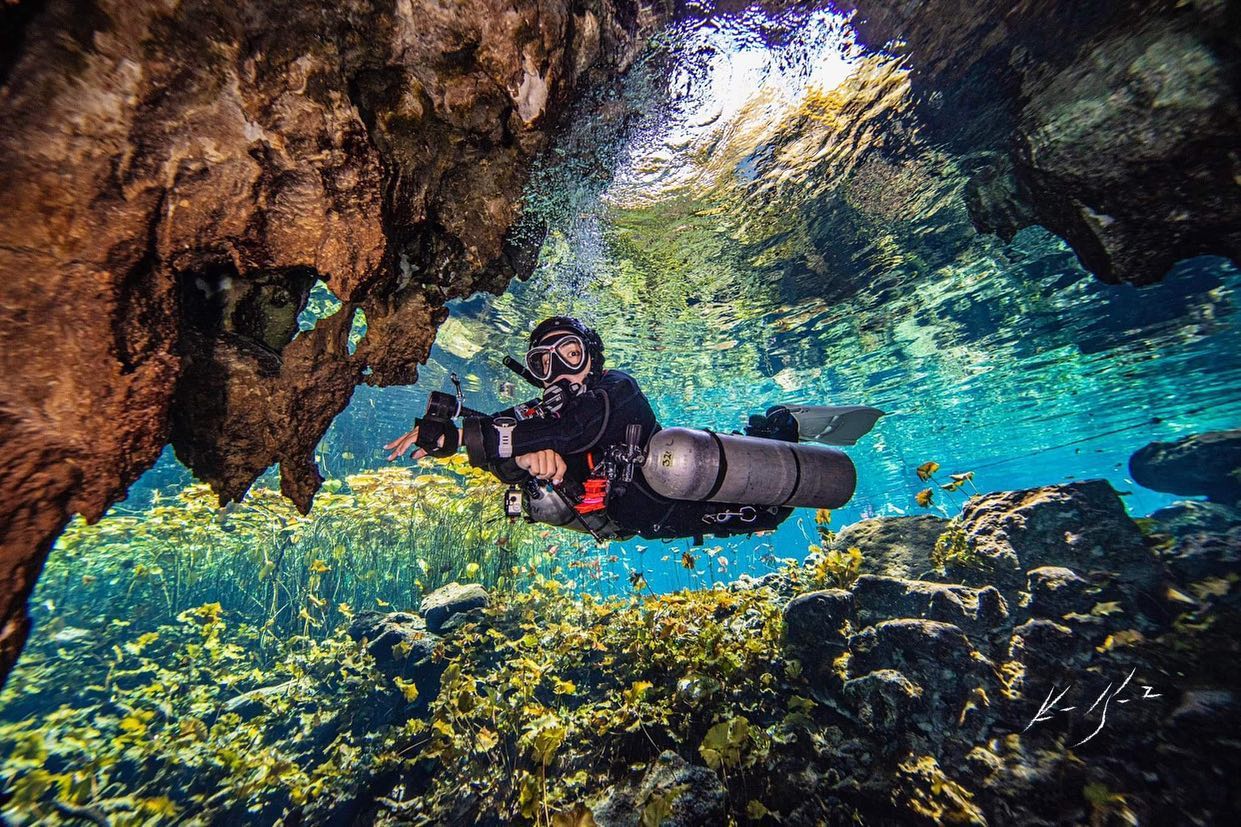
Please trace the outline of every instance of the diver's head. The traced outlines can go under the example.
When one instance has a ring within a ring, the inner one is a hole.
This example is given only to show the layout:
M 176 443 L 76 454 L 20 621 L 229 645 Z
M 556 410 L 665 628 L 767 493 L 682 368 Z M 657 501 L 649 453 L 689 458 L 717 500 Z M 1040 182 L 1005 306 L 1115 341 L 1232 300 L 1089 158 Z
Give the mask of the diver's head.
M 559 382 L 582 388 L 602 374 L 603 358 L 603 343 L 598 333 L 573 317 L 555 316 L 542 321 L 531 334 L 525 362 L 529 372 L 547 388 Z

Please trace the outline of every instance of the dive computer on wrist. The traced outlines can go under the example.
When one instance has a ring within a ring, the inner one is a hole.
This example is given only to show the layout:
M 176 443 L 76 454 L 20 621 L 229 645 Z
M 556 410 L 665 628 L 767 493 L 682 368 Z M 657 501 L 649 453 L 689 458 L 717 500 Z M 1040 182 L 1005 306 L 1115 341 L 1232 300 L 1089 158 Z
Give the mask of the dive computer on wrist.
M 506 416 L 493 418 L 492 423 L 499 435 L 498 454 L 500 458 L 508 458 L 512 456 L 512 432 L 518 422 L 515 418 Z

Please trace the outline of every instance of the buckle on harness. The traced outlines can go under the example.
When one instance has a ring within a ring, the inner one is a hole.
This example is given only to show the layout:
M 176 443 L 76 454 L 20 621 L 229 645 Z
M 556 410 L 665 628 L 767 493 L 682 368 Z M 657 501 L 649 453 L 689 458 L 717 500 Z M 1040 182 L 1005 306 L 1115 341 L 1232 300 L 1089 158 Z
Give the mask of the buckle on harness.
M 758 510 L 753 506 L 741 506 L 737 511 L 722 511 L 714 513 L 704 514 L 701 519 L 705 523 L 714 523 L 718 524 L 723 523 L 734 517 L 738 518 L 741 522 L 750 523 L 755 521 L 758 515 Z

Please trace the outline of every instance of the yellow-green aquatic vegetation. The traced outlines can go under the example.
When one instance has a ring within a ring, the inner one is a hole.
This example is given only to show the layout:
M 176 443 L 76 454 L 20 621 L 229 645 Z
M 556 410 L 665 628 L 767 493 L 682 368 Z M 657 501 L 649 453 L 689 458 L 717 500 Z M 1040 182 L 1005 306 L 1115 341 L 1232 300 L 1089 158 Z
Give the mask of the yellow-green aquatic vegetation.
M 740 824 L 750 812 L 779 816 L 774 767 L 787 765 L 806 749 L 835 749 L 831 712 L 811 698 L 797 663 L 784 657 L 781 609 L 768 590 L 704 590 L 606 600 L 574 595 L 557 580 L 536 577 L 518 592 L 499 593 L 480 617 L 441 639 L 425 669 L 442 670 L 438 693 L 423 692 L 425 672 L 379 674 L 366 650 L 339 632 L 279 640 L 263 658 L 254 646 L 264 630 L 235 622 L 230 611 L 212 603 L 182 610 L 178 621 L 139 635 L 118 622 L 98 643 L 60 651 L 40 645 L 0 698 L 12 723 L 0 725 L 3 787 L 14 796 L 5 813 L 15 824 L 68 823 L 87 811 L 118 825 L 143 824 L 154 818 L 189 823 L 321 823 L 367 812 L 380 821 L 587 824 L 584 806 L 617 781 L 634 781 L 667 749 L 715 768 L 729 792 L 730 816 Z M 645 803 L 651 819 L 675 807 L 675 796 Z
M 42 579 L 34 617 L 40 634 L 53 636 L 66 629 L 95 628 L 100 616 L 124 619 L 146 629 L 170 622 L 187 607 L 214 600 L 260 629 L 263 645 L 287 634 L 322 634 L 361 609 L 386 607 L 415 608 L 420 595 L 454 579 L 503 587 L 537 572 L 550 575 L 557 561 L 539 558 L 542 549 L 561 535 L 504 519 L 499 506 L 502 485 L 458 455 L 417 469 L 389 467 L 328 481 L 307 517 L 299 514 L 288 500 L 272 489 L 255 486 L 241 502 L 220 508 L 206 485 L 192 485 L 172 496 L 157 496 L 146 511 L 113 514 L 94 527 L 75 519 L 57 543 Z M 603 573 L 596 567 L 577 574 L 582 580 Z M 566 548 L 580 538 L 563 539 Z
M 981 568 L 984 562 L 969 539 L 961 520 L 958 516 L 950 520 L 944 532 L 937 538 L 930 556 L 931 563 L 938 570 L 942 571 L 949 565 L 968 568 Z
M 829 547 L 833 545 L 835 540 L 835 533 L 830 528 L 832 514 L 830 509 L 820 508 L 815 511 L 815 521 L 816 529 L 819 539 L 819 543 L 824 547 Z
M 917 477 L 923 482 L 935 482 L 940 490 L 949 493 L 957 492 L 968 484 L 973 493 L 979 493 L 973 484 L 974 472 L 970 471 L 949 475 L 949 482 L 941 483 L 934 477 L 942 466 L 934 461 L 929 461 L 922 464 L 915 469 Z M 925 508 L 931 508 L 935 503 L 935 487 L 926 487 L 917 492 L 914 499 L 918 506 Z M 948 511 L 941 505 L 938 510 L 947 515 Z M 955 505 L 958 512 L 963 503 L 958 501 Z
M 0 747 L 6 755 L 1 775 L 10 798 L 3 814 L 15 825 L 93 821 L 123 826 L 166 822 L 201 824 L 241 818 L 272 823 L 287 806 L 329 805 L 347 793 L 366 763 L 375 695 L 383 680 L 354 641 L 337 634 L 320 641 L 299 637 L 282 642 L 278 657 L 261 660 L 253 645 L 261 631 L 247 626 L 229 626 L 218 603 L 183 611 L 177 622 L 122 645 L 33 650 L 24 655 L 20 681 L 10 681 L 0 698 L 10 723 L 0 724 Z
M 982 812 L 973 801 L 973 794 L 946 775 L 933 756 L 915 757 L 911 755 L 898 767 L 898 779 L 909 788 L 908 806 L 914 812 L 936 823 L 985 825 L 987 821 Z
M 809 561 L 810 574 L 813 585 L 818 588 L 825 588 L 831 586 L 842 589 L 850 589 L 861 573 L 861 568 L 864 558 L 859 547 L 851 547 L 843 552 L 834 549 L 826 551 L 816 545 L 810 545 L 811 557 Z
M 697 751 L 722 772 L 763 761 L 774 738 L 789 742 L 783 711 L 770 709 L 775 685 L 788 680 L 780 648 L 781 616 L 766 594 L 697 590 L 628 601 L 570 600 L 554 581 L 538 581 L 533 588 L 489 609 L 484 624 L 467 627 L 445 643 L 446 668 L 439 696 L 431 703 L 429 723 L 416 731 L 400 762 L 431 780 L 423 796 L 403 802 L 402 815 L 434 822 L 461 804 L 463 790 L 480 790 L 477 811 L 497 819 L 561 823 L 612 780 L 608 771 L 652 760 L 665 748 Z

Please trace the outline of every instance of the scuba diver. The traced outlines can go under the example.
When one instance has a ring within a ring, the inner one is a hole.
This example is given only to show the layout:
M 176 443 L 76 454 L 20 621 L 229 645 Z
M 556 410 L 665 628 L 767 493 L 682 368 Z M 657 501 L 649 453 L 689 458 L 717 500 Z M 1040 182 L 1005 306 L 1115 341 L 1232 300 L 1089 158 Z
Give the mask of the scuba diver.
M 839 449 L 797 444 L 800 439 L 847 446 L 870 429 L 883 412 L 862 406 L 838 407 L 774 406 L 764 415 L 751 415 L 745 436 L 682 428 L 661 428 L 649 402 L 633 378 L 620 370 L 604 368 L 604 343 L 596 331 L 574 318 L 556 315 L 540 323 L 531 333 L 524 365 L 506 356 L 505 365 L 542 391 L 542 397 L 489 415 L 465 408 L 456 375 L 457 396 L 433 391 L 427 413 L 411 431 L 387 445 L 390 461 L 416 447 L 411 458 L 451 455 L 463 444 L 471 464 L 487 470 L 509 486 L 505 499 L 505 514 L 590 533 L 598 541 L 639 536 L 649 539 L 692 537 L 697 545 L 708 534 L 720 537 L 775 529 L 797 506 L 840 508 L 852 495 L 857 478 L 852 462 Z

